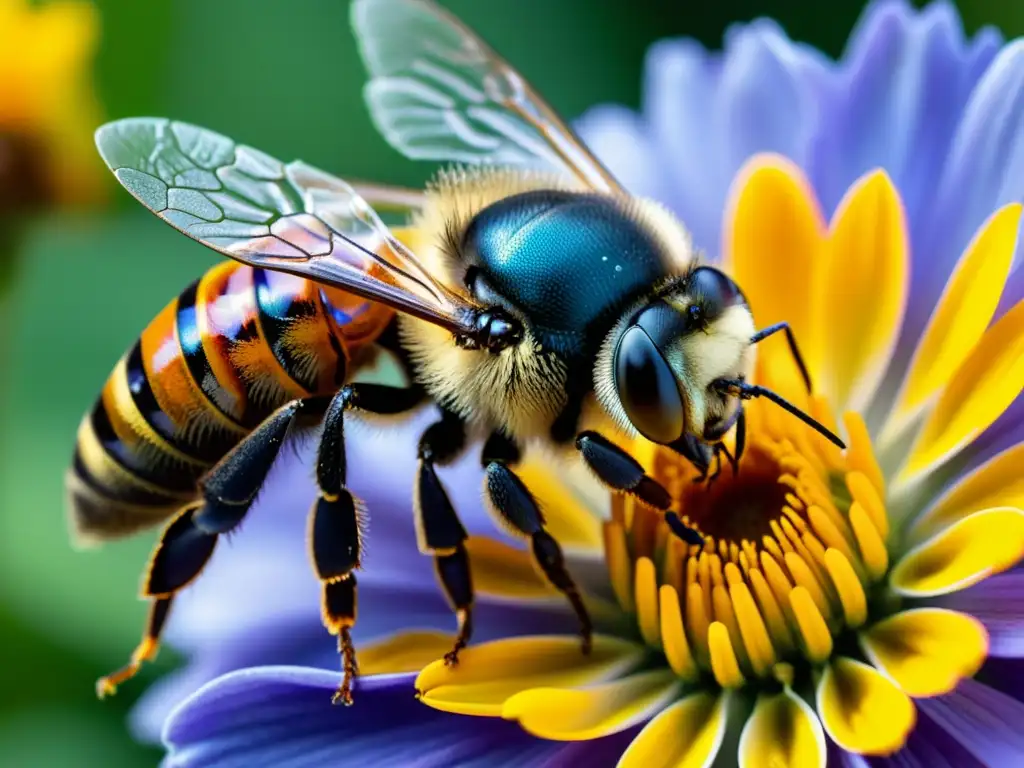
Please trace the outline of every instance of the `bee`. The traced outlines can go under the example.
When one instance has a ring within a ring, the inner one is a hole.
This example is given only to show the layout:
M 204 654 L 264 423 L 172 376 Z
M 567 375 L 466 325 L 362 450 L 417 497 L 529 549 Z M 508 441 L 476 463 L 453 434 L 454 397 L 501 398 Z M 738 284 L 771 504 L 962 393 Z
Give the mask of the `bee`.
M 728 276 L 696 255 L 684 226 L 656 202 L 632 197 L 523 78 L 467 27 L 428 0 L 353 0 L 352 25 L 370 77 L 364 94 L 374 123 L 387 141 L 406 157 L 451 163 L 423 192 L 350 183 L 298 161 L 285 163 L 209 130 L 166 119 L 124 119 L 104 125 L 95 134 L 99 152 L 122 185 L 147 208 L 186 235 L 227 257 L 168 304 L 117 365 L 80 429 L 67 484 L 73 528 L 81 536 L 103 541 L 167 521 L 142 583 L 151 607 L 143 638 L 126 666 L 97 682 L 99 695 L 110 694 L 155 655 L 175 594 L 200 575 L 221 537 L 242 523 L 288 435 L 306 423 L 321 425 L 315 471 L 319 494 L 309 514 L 310 559 L 322 586 L 322 623 L 337 639 L 343 674 L 333 701 L 350 704 L 357 666 L 351 631 L 356 619 L 356 574 L 362 558 L 362 505 L 348 488 L 344 423 L 349 417 L 403 416 L 432 403 L 440 414 L 420 437 L 412 508 L 421 551 L 433 557 L 437 576 L 456 616 L 457 633 L 445 661 L 453 665 L 473 634 L 473 590 L 464 529 L 435 470 L 481 442 L 485 500 L 497 519 L 528 541 L 539 569 L 570 603 L 579 620 L 582 651 L 591 649 L 592 622 L 537 502 L 515 471 L 526 448 L 538 444 L 581 460 L 604 485 L 661 510 L 675 535 L 698 547 L 704 540 L 672 511 L 670 496 L 600 425 L 667 446 L 692 462 L 702 478 L 714 479 L 725 457 L 736 471 L 745 444 L 744 399 L 768 397 L 842 448 L 840 438 L 775 393 L 751 382 L 755 344 L 783 331 L 809 389 L 810 383 L 794 337 L 785 322 L 758 331 L 743 293 Z M 406 379 L 384 384 L 355 380 L 381 352 L 398 362 Z M 407 227 L 388 227 L 381 214 L 402 217 Z M 721 441 L 732 430 L 733 453 Z

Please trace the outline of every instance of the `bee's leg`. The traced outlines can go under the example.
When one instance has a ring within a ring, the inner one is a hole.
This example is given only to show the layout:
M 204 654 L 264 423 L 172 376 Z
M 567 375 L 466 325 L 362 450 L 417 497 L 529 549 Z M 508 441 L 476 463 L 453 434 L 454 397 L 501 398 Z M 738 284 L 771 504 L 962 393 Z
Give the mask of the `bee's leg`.
M 160 636 L 175 594 L 199 576 L 214 550 L 219 534 L 232 530 L 244 519 L 267 475 L 293 422 L 300 414 L 311 413 L 315 416 L 324 411 L 325 399 L 295 400 L 279 408 L 210 470 L 200 483 L 201 500 L 184 507 L 167 526 L 153 552 L 143 584 L 142 596 L 152 598 L 151 612 L 143 639 L 126 666 L 96 682 L 99 696 L 112 695 L 118 686 L 136 674 L 142 662 L 152 660 L 157 654 Z
M 533 555 L 549 582 L 566 595 L 579 621 L 583 653 L 589 653 L 592 647 L 593 625 L 580 593 L 566 567 L 562 550 L 557 542 L 544 528 L 544 517 L 533 496 L 509 465 L 519 461 L 520 451 L 513 441 L 497 431 L 487 441 L 483 449 L 482 462 L 485 468 L 485 495 L 496 514 L 514 530 L 531 539 Z
M 715 443 L 713 449 L 713 454 L 715 462 L 715 469 L 711 475 L 707 478 L 707 487 L 710 488 L 718 478 L 720 476 L 722 469 L 722 456 L 723 452 L 727 453 L 727 451 L 721 443 Z
M 142 664 L 154 660 L 157 654 L 161 635 L 173 600 L 173 596 L 154 599 L 151 604 L 143 639 L 132 654 L 128 663 L 121 668 L 100 679 L 96 685 L 97 695 L 101 698 L 115 693 L 118 686 L 136 675 Z
M 729 450 L 724 443 L 719 443 L 717 449 L 726 459 L 732 469 L 734 478 L 738 473 L 738 461 Z
M 435 570 L 458 621 L 458 633 L 452 649 L 444 658 L 448 666 L 457 663 L 458 654 L 469 642 L 473 627 L 472 617 L 473 591 L 469 560 L 464 543 L 468 537 L 435 471 L 435 465 L 444 465 L 455 459 L 465 447 L 465 428 L 463 419 L 445 409 L 440 420 L 429 426 L 422 435 L 418 448 L 419 463 L 416 480 L 414 506 L 420 551 L 434 556 Z
M 338 649 L 342 659 L 343 679 L 334 697 L 334 703 L 352 704 L 352 683 L 358 669 L 350 630 L 356 621 L 356 579 L 353 571 L 359 567 L 362 550 L 361 531 L 362 505 L 347 487 L 347 467 L 344 437 L 344 413 L 352 409 L 380 415 L 394 415 L 410 411 L 423 401 L 423 390 L 417 386 L 405 388 L 366 383 L 353 383 L 342 388 L 327 406 L 317 457 L 316 476 L 320 493 L 310 512 L 310 539 L 312 564 L 322 585 L 321 615 L 323 624 L 331 634 L 338 636 Z
M 704 540 L 700 533 L 684 525 L 675 512 L 671 511 L 671 497 L 667 490 L 653 478 L 645 474 L 642 466 L 624 450 L 596 432 L 588 431 L 578 435 L 576 445 L 587 465 L 605 485 L 614 490 L 631 494 L 653 507 L 662 511 L 666 521 L 673 533 L 688 544 L 703 546 Z
M 746 440 L 746 422 L 744 409 L 741 406 L 735 426 L 735 435 L 734 454 L 731 458 L 734 474 L 738 473 L 738 469 L 739 463 L 744 453 Z

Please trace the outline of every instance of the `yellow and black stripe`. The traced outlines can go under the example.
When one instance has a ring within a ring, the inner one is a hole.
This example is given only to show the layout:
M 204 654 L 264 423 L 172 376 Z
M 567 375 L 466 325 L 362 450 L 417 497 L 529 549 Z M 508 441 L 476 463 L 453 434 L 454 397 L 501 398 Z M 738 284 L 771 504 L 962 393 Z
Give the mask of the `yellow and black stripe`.
M 343 383 L 355 352 L 382 332 L 393 316 L 392 310 L 339 291 L 324 289 L 304 279 L 225 261 L 212 268 L 167 305 L 114 368 L 92 410 L 81 422 L 73 460 L 66 482 L 73 528 L 84 540 L 121 537 L 160 522 L 197 497 L 197 481 L 280 406 L 294 399 L 336 392 Z

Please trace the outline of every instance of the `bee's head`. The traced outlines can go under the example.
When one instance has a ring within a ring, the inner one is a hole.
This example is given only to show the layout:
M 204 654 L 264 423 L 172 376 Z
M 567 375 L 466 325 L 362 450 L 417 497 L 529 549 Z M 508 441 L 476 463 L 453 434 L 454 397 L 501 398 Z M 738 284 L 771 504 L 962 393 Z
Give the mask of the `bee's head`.
M 619 406 L 633 427 L 647 439 L 667 445 L 688 434 L 710 441 L 717 440 L 732 426 L 739 411 L 739 399 L 723 393 L 713 385 L 716 380 L 749 378 L 753 361 L 751 338 L 755 330 L 752 316 L 740 290 L 730 278 L 715 268 L 702 266 L 692 271 L 686 278 L 628 313 L 613 331 L 610 372 Z

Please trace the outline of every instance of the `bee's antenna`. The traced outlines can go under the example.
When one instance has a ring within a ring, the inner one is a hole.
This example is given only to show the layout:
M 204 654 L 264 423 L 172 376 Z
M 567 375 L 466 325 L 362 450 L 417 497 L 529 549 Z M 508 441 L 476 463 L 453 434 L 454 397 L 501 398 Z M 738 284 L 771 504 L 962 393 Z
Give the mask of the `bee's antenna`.
M 812 384 L 809 372 L 798 347 L 794 333 L 787 322 L 780 322 L 764 328 L 757 332 L 751 337 L 750 342 L 753 345 L 780 331 L 784 331 L 792 355 L 798 367 L 808 392 L 812 392 Z
M 741 380 L 718 379 L 714 383 L 715 388 L 721 392 L 735 395 L 745 400 L 757 397 L 763 397 L 778 405 L 807 424 L 833 443 L 842 449 L 847 448 L 842 440 L 818 421 L 776 393 L 764 387 L 750 384 Z

